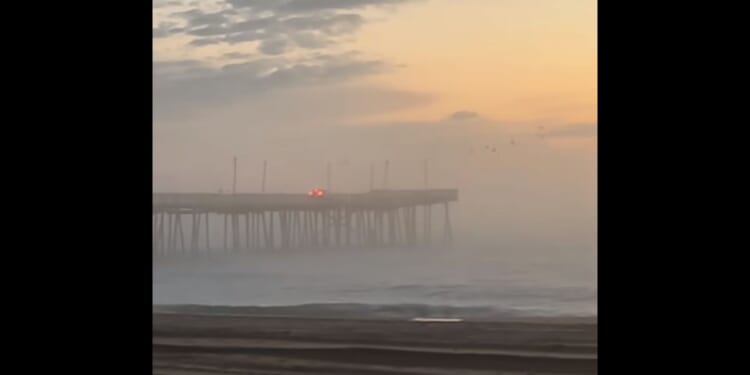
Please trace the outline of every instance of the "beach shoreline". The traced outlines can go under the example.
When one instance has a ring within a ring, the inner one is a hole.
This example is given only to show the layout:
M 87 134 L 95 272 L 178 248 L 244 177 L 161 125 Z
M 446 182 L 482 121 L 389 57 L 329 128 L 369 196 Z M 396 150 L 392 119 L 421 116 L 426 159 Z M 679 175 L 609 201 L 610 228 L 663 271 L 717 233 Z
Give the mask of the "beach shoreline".
M 153 374 L 218 374 L 241 373 L 264 374 L 415 374 L 595 374 L 597 363 L 597 327 L 595 318 L 518 318 L 499 321 L 421 322 L 393 318 L 385 319 L 346 317 L 303 317 L 304 307 L 297 307 L 297 316 L 291 316 L 290 309 L 285 310 L 288 316 L 270 316 L 273 309 L 262 310 L 266 316 L 252 315 L 253 309 L 246 308 L 244 313 L 229 314 L 211 307 L 195 308 L 187 312 L 176 308 L 155 307 L 153 315 Z

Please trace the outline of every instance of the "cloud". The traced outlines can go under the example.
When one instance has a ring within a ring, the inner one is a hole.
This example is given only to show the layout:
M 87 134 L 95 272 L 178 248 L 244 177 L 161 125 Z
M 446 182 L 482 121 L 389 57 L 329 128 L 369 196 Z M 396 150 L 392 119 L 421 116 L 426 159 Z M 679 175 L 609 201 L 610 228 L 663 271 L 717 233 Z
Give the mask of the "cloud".
M 181 60 L 177 61 L 161 61 L 153 62 L 152 66 L 154 76 L 158 77 L 157 82 L 178 79 L 189 79 L 212 73 L 212 69 L 199 60 Z
M 154 8 L 158 8 L 170 6 L 178 6 L 183 5 L 183 2 L 178 0 L 155 0 L 154 3 Z
M 250 8 L 260 11 L 273 12 L 281 14 L 292 14 L 306 12 L 315 12 L 341 10 L 361 9 L 372 6 L 380 6 L 402 4 L 409 0 L 280 0 L 276 1 L 260 0 L 227 0 L 236 9 Z
M 254 56 L 254 55 L 250 53 L 236 52 L 230 52 L 222 55 L 223 59 L 247 59 Z
M 389 65 L 379 60 L 361 60 L 353 59 L 347 54 L 340 55 L 325 55 L 302 61 L 289 61 L 283 58 L 266 58 L 214 68 L 195 60 L 160 62 L 154 63 L 154 73 L 159 76 L 154 83 L 154 111 L 156 117 L 163 120 L 177 116 L 185 116 L 194 111 L 230 104 L 239 99 L 267 93 L 276 89 L 337 83 L 354 77 L 378 73 L 387 69 Z
M 216 44 L 223 42 L 218 38 L 203 38 L 201 39 L 197 39 L 193 40 L 188 44 L 195 47 L 199 47 Z
M 170 39 L 196 48 L 223 43 L 222 52 L 219 56 L 210 57 L 186 48 L 184 56 L 202 56 L 203 62 L 197 59 L 159 61 L 159 48 L 155 46 L 154 79 L 154 114 L 160 120 L 183 117 L 205 109 L 216 109 L 245 98 L 258 96 L 277 89 L 336 83 L 386 71 L 392 65 L 377 59 L 369 59 L 354 53 L 340 53 L 339 44 L 343 39 L 359 30 L 366 21 L 359 12 L 369 7 L 390 6 L 401 4 L 412 0 L 226 0 L 211 4 L 211 8 L 194 6 L 186 10 L 186 2 L 176 12 L 163 1 L 158 26 L 153 29 L 154 40 L 167 40 L 170 50 L 175 48 Z
M 191 10 L 191 15 L 189 18 L 189 27 L 201 27 L 219 25 L 229 22 L 229 16 L 236 13 L 232 10 L 224 10 L 224 11 L 204 13 L 200 11 L 196 10 Z
M 268 55 L 279 55 L 284 53 L 287 47 L 287 41 L 284 39 L 278 38 L 280 39 L 267 39 L 262 42 L 258 49 L 262 53 Z
M 153 38 L 161 38 L 166 37 L 169 35 L 168 31 L 161 28 L 153 28 L 152 35 Z
M 169 17 L 185 24 L 184 33 L 195 38 L 189 43 L 194 46 L 201 46 L 219 43 L 235 44 L 256 41 L 274 40 L 265 44 L 275 46 L 274 51 L 279 50 L 282 38 L 289 45 L 298 40 L 297 45 L 303 48 L 322 48 L 335 43 L 337 38 L 357 31 L 365 22 L 364 18 L 355 12 L 369 7 L 401 4 L 412 0 L 296 0 L 278 1 L 256 0 L 229 0 L 223 3 L 224 9 L 212 12 L 207 12 L 197 8 L 173 13 Z
M 313 35 L 318 42 L 313 45 L 322 47 L 335 43 L 338 37 L 350 34 L 358 30 L 364 23 L 364 19 L 359 15 L 351 13 L 343 14 L 322 14 L 300 15 L 283 18 L 277 15 L 262 17 L 254 17 L 230 23 L 226 12 L 206 13 L 196 10 L 187 12 L 181 12 L 173 15 L 182 18 L 188 25 L 184 32 L 189 35 L 195 37 L 193 44 L 199 43 L 205 39 L 209 39 L 211 43 L 222 43 L 233 44 L 257 41 L 293 41 L 297 39 L 310 39 Z M 307 49 L 312 46 L 308 42 Z
M 309 49 L 318 49 L 323 48 L 332 44 L 330 40 L 318 32 L 300 32 L 292 35 L 291 38 L 298 47 Z
M 464 120 L 473 119 L 478 117 L 478 113 L 477 112 L 462 110 L 452 113 L 449 117 L 450 120 L 460 121 Z
M 161 22 L 157 27 L 153 28 L 153 38 L 157 39 L 158 38 L 164 38 L 169 36 L 175 33 L 175 28 L 176 24 L 173 22 Z

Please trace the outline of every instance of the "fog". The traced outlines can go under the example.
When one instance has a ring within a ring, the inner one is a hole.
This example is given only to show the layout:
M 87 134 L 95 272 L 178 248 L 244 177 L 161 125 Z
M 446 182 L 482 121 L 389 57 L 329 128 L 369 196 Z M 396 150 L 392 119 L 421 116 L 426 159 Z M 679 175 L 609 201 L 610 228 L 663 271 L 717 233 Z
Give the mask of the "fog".
M 433 188 L 455 188 L 459 190 L 459 201 L 453 208 L 457 236 L 465 239 L 514 243 L 521 247 L 524 241 L 536 244 L 574 244 L 592 250 L 595 234 L 595 185 L 596 171 L 593 134 L 584 135 L 584 145 L 571 148 L 560 146 L 577 137 L 541 137 L 535 133 L 512 132 L 502 125 L 488 120 L 464 121 L 443 120 L 432 123 L 382 124 L 366 126 L 332 126 L 288 127 L 238 126 L 233 128 L 201 127 L 183 129 L 171 136 L 158 134 L 155 140 L 155 192 L 231 192 L 233 156 L 238 158 L 237 192 L 260 192 L 263 160 L 268 161 L 266 191 L 282 193 L 304 193 L 315 187 L 326 187 L 326 165 L 331 164 L 331 191 L 336 192 L 364 192 L 369 189 L 371 165 L 375 170 L 374 187 L 383 188 L 384 161 L 389 160 L 388 189 L 421 189 L 425 187 L 424 162 L 428 164 L 428 187 Z
M 384 161 L 389 160 L 388 189 L 421 189 L 425 187 L 423 163 L 428 162 L 428 188 L 458 188 L 459 200 L 450 204 L 455 244 L 451 249 L 347 249 L 337 251 L 312 249 L 260 252 L 230 259 L 172 260 L 156 267 L 155 303 L 268 305 L 330 302 L 389 303 L 416 303 L 459 306 L 486 305 L 537 313 L 583 315 L 595 313 L 596 242 L 594 133 L 583 137 L 583 146 L 565 147 L 570 138 L 514 131 L 491 120 L 477 119 L 473 121 L 440 120 L 430 123 L 381 124 L 368 126 L 233 128 L 221 132 L 209 127 L 181 131 L 183 138 L 157 137 L 155 151 L 155 192 L 231 192 L 233 156 L 238 158 L 237 192 L 259 192 L 263 159 L 268 161 L 267 192 L 304 193 L 313 187 L 326 186 L 326 165 L 331 164 L 331 192 L 366 192 L 370 186 L 370 166 L 375 168 L 374 188 L 383 188 Z M 440 233 L 442 208 L 433 209 L 435 233 Z M 213 243 L 220 244 L 220 219 L 215 219 Z
M 154 14 L 154 113 L 153 188 L 155 192 L 232 192 L 233 159 L 237 158 L 237 192 L 261 192 L 262 163 L 267 162 L 266 192 L 303 194 L 315 187 L 329 188 L 332 193 L 354 193 L 377 189 L 451 188 L 460 191 L 458 200 L 450 205 L 455 244 L 452 248 L 398 249 L 289 250 L 195 259 L 167 259 L 155 264 L 154 303 L 245 304 L 288 304 L 318 302 L 406 303 L 488 305 L 576 314 L 595 313 L 596 285 L 596 145 L 595 68 L 590 67 L 596 46 L 585 13 L 572 6 L 563 21 L 561 9 L 518 2 L 508 7 L 477 2 L 470 11 L 457 11 L 452 27 L 473 33 L 470 51 L 462 39 L 434 41 L 435 29 L 409 29 L 407 41 L 399 45 L 408 22 L 419 22 L 421 13 L 439 17 L 420 21 L 429 26 L 455 5 L 441 1 L 269 2 L 218 1 L 214 2 L 157 2 Z M 544 28 L 515 33 L 529 13 L 547 20 Z M 483 6 L 501 15 L 508 28 L 495 29 L 496 23 Z M 509 32 L 496 40 L 487 36 L 500 32 Z M 389 30 L 382 25 L 401 16 Z M 331 185 L 327 187 L 326 170 L 330 165 Z M 390 164 L 386 183 L 384 172 L 386 160 Z M 433 220 L 439 231 L 443 221 Z M 460 67 L 464 75 L 452 73 Z M 213 236 L 221 236 L 217 225 Z

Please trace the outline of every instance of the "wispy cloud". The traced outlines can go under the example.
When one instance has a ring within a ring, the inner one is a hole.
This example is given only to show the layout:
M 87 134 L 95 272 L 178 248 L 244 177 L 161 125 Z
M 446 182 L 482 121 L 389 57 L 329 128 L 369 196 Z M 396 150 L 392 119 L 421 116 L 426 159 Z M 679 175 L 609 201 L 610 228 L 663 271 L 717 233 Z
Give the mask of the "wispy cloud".
M 177 115 L 189 115 L 191 111 L 230 104 L 239 99 L 261 94 L 265 94 L 277 89 L 336 83 L 344 81 L 353 77 L 377 73 L 386 70 L 388 65 L 380 60 L 363 60 L 355 59 L 346 54 L 340 55 L 326 55 L 301 61 L 289 61 L 282 58 L 266 58 L 225 65 L 219 68 L 214 68 L 195 60 L 161 62 L 155 63 L 154 71 L 159 77 L 154 84 L 154 111 L 157 118 L 168 118 Z
M 465 110 L 461 110 L 453 113 L 448 117 L 451 120 L 460 121 L 472 119 L 476 118 L 479 116 L 477 112 L 469 111 Z
M 278 54 L 282 45 L 287 49 L 295 48 L 312 49 L 322 48 L 336 43 L 342 37 L 356 32 L 366 21 L 360 12 L 366 8 L 401 4 L 411 0 L 289 0 L 285 1 L 251 0 L 228 0 L 217 5 L 222 10 L 207 11 L 197 8 L 173 12 L 167 17 L 174 22 L 184 25 L 184 28 L 154 28 L 154 34 L 163 37 L 170 35 L 184 34 L 192 37 L 191 45 L 202 46 L 213 44 L 235 44 L 249 42 L 259 42 L 271 54 Z
M 226 0 L 199 7 L 183 1 L 178 8 L 173 1 L 156 2 L 162 15 L 153 31 L 154 39 L 180 41 L 174 43 L 185 43 L 186 55 L 195 49 L 211 45 L 223 45 L 223 54 L 207 58 L 205 54 L 193 53 L 195 58 L 176 60 L 163 60 L 155 49 L 154 78 L 154 107 L 157 118 L 163 119 L 177 115 L 186 116 L 203 108 L 216 108 L 243 98 L 266 93 L 280 88 L 339 83 L 359 77 L 386 71 L 392 65 L 382 60 L 365 57 L 354 51 L 347 52 L 341 44 L 341 39 L 355 33 L 366 21 L 361 13 L 365 8 L 398 5 L 410 0 Z

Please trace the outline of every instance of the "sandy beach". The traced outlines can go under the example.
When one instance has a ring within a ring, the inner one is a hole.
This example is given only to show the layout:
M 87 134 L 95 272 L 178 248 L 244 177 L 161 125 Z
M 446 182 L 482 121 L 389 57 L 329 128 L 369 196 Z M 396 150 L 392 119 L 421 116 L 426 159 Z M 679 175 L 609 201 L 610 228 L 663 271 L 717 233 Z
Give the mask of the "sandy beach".
M 302 318 L 298 316 L 271 316 L 165 311 L 153 312 L 153 374 L 449 374 L 595 374 L 597 367 L 596 319 L 515 319 L 503 321 L 417 322 L 400 319 L 358 319 L 349 317 L 315 318 Z

